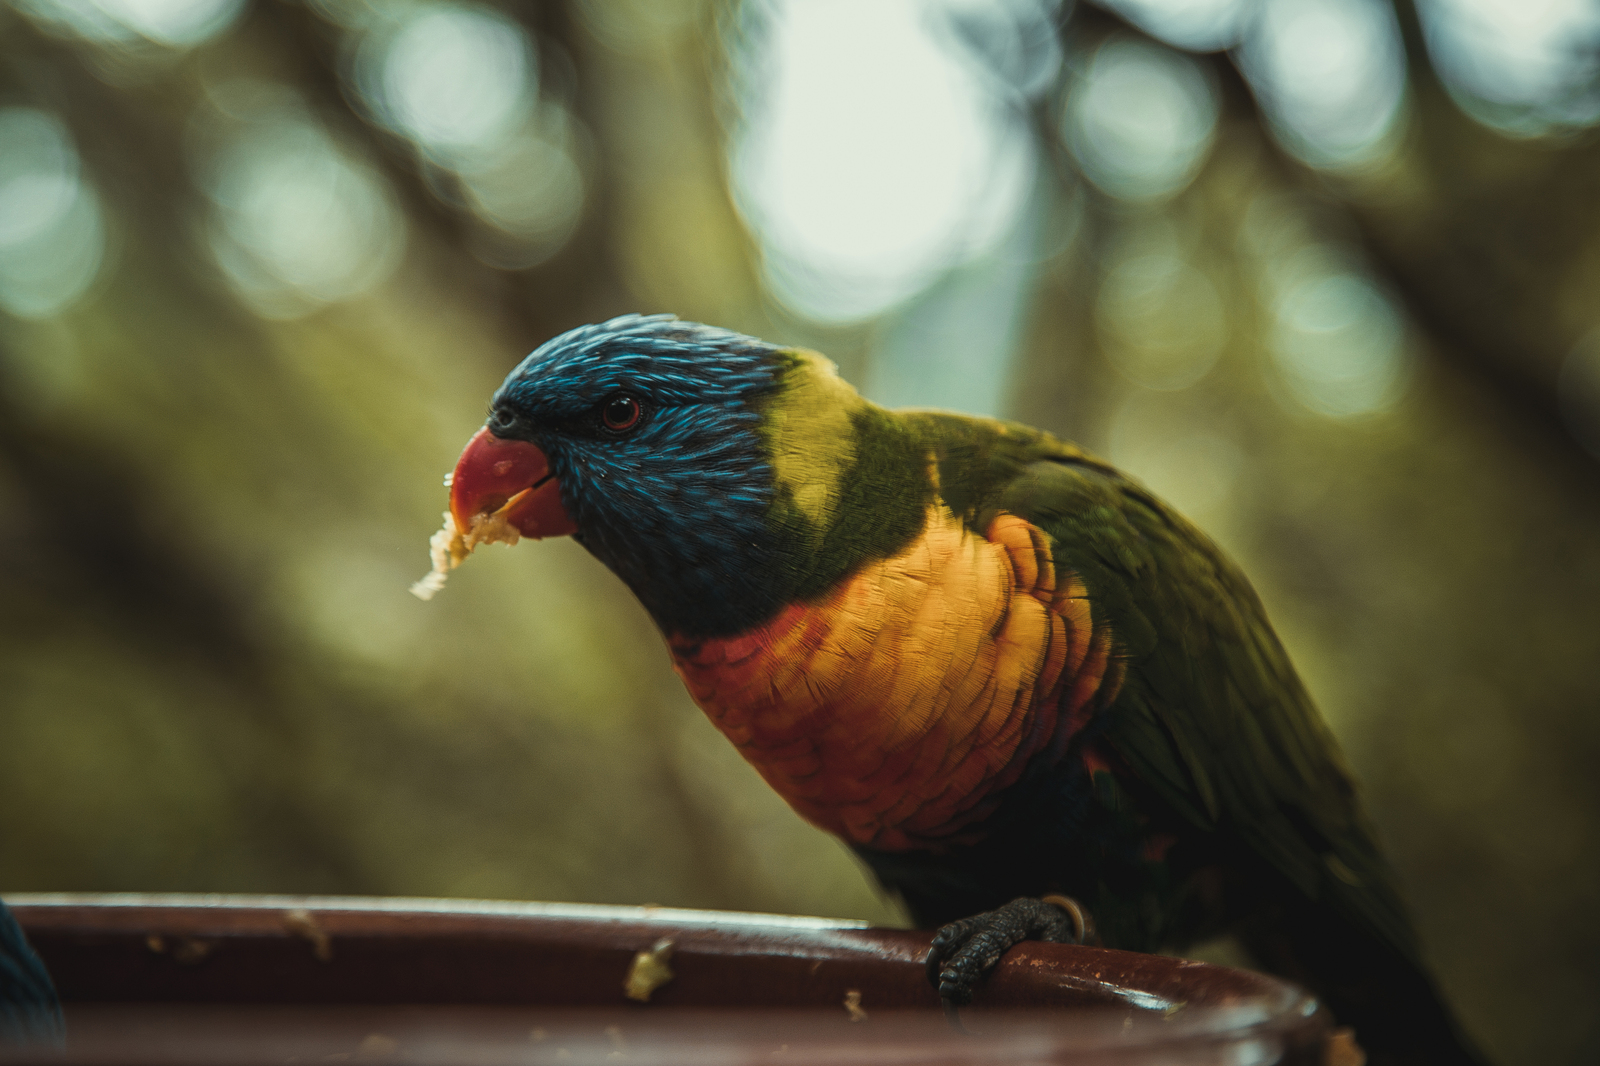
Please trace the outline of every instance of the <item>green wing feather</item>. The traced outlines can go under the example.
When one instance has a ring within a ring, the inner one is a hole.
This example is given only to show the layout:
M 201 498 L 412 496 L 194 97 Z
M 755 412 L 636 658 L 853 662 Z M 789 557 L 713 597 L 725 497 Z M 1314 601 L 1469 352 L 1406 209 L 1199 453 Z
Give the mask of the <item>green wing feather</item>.
M 1333 736 L 1319 715 L 1267 620 L 1259 598 L 1242 574 L 1203 533 L 1137 483 L 1073 447 L 1025 426 L 930 414 L 910 415 L 941 454 L 941 494 L 980 530 L 995 511 L 1015 512 L 1051 534 L 1056 564 L 1080 575 L 1098 619 L 1109 620 L 1126 672 L 1123 689 L 1110 711 L 1105 738 L 1145 784 L 1198 829 L 1232 837 L 1247 846 L 1315 902 L 1325 904 L 1416 963 L 1419 952 L 1392 871 L 1378 849 Z

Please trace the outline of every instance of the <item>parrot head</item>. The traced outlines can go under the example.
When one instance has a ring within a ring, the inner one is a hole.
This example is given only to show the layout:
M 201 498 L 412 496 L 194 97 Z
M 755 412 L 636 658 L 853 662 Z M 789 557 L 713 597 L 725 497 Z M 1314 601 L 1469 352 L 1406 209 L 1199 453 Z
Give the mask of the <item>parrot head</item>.
M 572 535 L 627 583 L 663 630 L 695 636 L 737 632 L 773 613 L 794 591 L 795 568 L 804 569 L 804 541 L 815 539 L 803 507 L 836 495 L 841 466 L 852 455 L 848 411 L 868 407 L 819 355 L 774 346 L 750 337 L 661 315 L 628 315 L 559 335 L 526 357 L 493 395 L 488 422 L 469 442 L 451 478 L 450 508 L 456 527 L 464 531 L 491 514 L 530 538 Z

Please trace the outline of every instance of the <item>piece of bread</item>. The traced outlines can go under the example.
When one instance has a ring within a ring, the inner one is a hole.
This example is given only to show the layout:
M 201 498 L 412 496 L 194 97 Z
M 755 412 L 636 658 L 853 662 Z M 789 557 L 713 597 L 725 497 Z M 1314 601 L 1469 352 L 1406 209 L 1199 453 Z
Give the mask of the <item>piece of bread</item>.
M 443 588 L 449 571 L 462 563 L 478 545 L 489 543 L 515 544 L 522 538 L 519 530 L 508 521 L 507 514 L 525 493 L 515 497 L 492 514 L 473 515 L 467 529 L 460 529 L 450 511 L 443 513 L 443 527 L 432 535 L 429 542 L 432 571 L 409 587 L 412 594 L 425 601 L 430 599 Z

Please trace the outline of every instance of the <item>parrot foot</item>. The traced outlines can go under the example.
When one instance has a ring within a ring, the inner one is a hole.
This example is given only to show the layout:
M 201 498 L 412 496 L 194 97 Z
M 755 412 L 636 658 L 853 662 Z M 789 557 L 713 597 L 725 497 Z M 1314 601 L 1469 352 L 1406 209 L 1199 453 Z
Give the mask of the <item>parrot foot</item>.
M 1081 944 L 1094 937 L 1093 923 L 1085 909 L 1066 896 L 1050 895 L 1041 898 L 1021 897 L 999 908 L 945 925 L 935 935 L 925 964 L 929 981 L 937 989 L 948 1017 L 955 1021 L 955 1008 L 966 1004 L 1009 948 L 1025 940 Z

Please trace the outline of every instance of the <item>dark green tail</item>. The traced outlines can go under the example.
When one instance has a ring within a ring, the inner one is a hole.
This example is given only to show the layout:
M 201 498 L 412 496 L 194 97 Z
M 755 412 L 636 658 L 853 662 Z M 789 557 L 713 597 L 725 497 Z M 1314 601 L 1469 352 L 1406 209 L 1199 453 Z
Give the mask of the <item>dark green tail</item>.
M 1237 935 L 1261 966 L 1311 990 L 1332 1010 L 1340 1025 L 1351 1027 L 1373 1066 L 1488 1066 L 1488 1061 L 1458 1024 L 1430 975 L 1414 961 L 1390 944 L 1342 917 L 1331 906 L 1283 892 L 1277 908 L 1260 912 L 1238 927 Z

